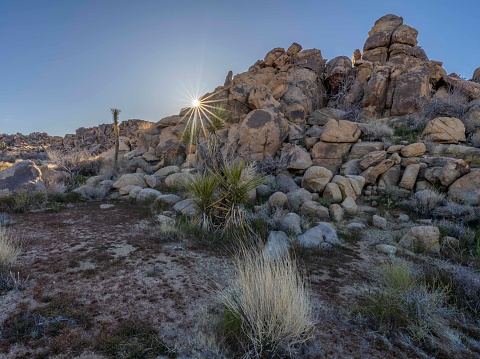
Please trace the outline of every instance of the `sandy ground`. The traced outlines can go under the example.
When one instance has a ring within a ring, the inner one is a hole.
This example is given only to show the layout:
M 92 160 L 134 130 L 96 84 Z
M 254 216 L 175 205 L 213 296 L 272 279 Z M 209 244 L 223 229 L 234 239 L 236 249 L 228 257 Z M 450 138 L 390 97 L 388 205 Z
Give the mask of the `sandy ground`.
M 236 356 L 226 349 L 220 334 L 221 309 L 216 299 L 215 291 L 226 287 L 233 273 L 231 257 L 232 249 L 187 237 L 162 235 L 157 230 L 152 212 L 148 207 L 119 202 L 109 209 L 100 209 L 100 203 L 81 203 L 68 205 L 57 212 L 44 212 L 13 215 L 17 223 L 13 227 L 24 239 L 24 249 L 16 268 L 24 278 L 28 276 L 27 287 L 20 291 L 10 291 L 0 297 L 0 323 L 3 337 L 0 341 L 0 358 L 105 358 L 98 346 L 105 333 L 109 333 L 127 319 L 153 326 L 166 346 L 180 358 L 227 358 Z M 392 242 L 394 236 L 403 230 L 400 226 L 394 231 L 367 230 L 354 240 L 345 239 L 344 245 L 327 252 L 299 253 L 298 258 L 308 278 L 314 300 L 317 323 L 314 338 L 295 356 L 301 358 L 427 358 L 408 347 L 391 344 L 359 322 L 354 313 L 359 303 L 373 288 L 375 268 L 388 259 L 386 255 L 375 252 L 375 244 Z M 44 318 L 59 318 L 64 320 L 62 327 L 54 333 L 19 339 L 12 334 L 18 329 L 19 318 L 25 319 L 30 315 L 38 323 Z

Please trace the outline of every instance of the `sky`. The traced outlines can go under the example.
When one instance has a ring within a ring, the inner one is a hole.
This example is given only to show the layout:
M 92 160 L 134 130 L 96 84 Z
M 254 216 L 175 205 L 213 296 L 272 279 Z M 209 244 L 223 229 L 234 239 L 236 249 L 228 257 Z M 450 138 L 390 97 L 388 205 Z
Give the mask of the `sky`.
M 89 127 L 112 122 L 111 108 L 121 108 L 120 120 L 141 119 L 155 122 L 167 116 L 178 113 L 181 108 L 189 105 L 189 94 L 204 94 L 223 84 L 229 69 L 235 74 L 243 72 L 274 47 L 288 48 L 295 41 L 305 49 L 316 48 L 321 50 L 324 58 L 329 59 L 342 55 L 351 56 L 355 49 L 361 49 L 375 20 L 388 13 L 403 16 L 404 23 L 419 30 L 418 41 L 430 59 L 443 62 L 447 73 L 454 72 L 469 80 L 475 69 L 480 66 L 480 32 L 478 28 L 479 1 L 425 0 L 309 0 L 254 0 L 231 1 L 170 0 L 0 0 L 0 134 L 41 132 L 62 136 L 80 127 Z

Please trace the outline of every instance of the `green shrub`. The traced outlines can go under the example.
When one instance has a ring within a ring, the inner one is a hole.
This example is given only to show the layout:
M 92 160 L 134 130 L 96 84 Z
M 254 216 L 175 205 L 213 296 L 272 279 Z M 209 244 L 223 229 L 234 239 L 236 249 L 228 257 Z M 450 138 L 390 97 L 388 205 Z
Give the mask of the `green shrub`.
M 432 342 L 437 338 L 446 338 L 449 332 L 447 317 L 451 312 L 446 307 L 449 289 L 444 287 L 434 288 L 428 288 L 421 277 L 413 272 L 411 265 L 405 262 L 387 264 L 381 268 L 379 273 L 380 279 L 380 290 L 372 295 L 368 300 L 365 308 L 368 316 L 372 319 L 375 329 L 388 336 L 392 336 L 400 332 L 404 332 L 412 339 L 417 342 Z
M 221 300 L 225 307 L 224 316 L 225 321 L 224 326 L 238 338 L 247 349 L 247 353 L 251 353 L 256 357 L 274 357 L 278 354 L 292 354 L 298 345 L 303 343 L 311 337 L 312 329 L 314 324 L 310 297 L 305 283 L 300 275 L 295 261 L 288 254 L 278 260 L 271 259 L 264 255 L 261 249 L 256 248 L 250 249 L 242 248 L 235 257 L 235 268 L 236 276 L 231 288 L 220 293 Z
M 44 193 L 35 191 L 29 191 L 23 189 L 11 194 L 0 196 L 0 208 L 7 211 L 16 212 L 26 212 L 35 209 L 39 208 L 46 202 L 46 197 Z

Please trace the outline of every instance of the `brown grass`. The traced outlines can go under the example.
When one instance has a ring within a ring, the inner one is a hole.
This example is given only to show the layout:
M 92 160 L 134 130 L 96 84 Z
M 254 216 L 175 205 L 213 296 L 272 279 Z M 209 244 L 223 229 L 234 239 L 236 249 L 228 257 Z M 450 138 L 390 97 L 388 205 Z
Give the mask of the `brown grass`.
M 314 325 L 310 295 L 305 282 L 300 275 L 295 260 L 288 255 L 276 260 L 269 259 L 258 248 L 250 249 L 242 248 L 235 259 L 235 265 L 236 277 L 231 289 L 221 292 L 220 296 L 222 301 L 231 317 L 239 319 L 241 334 L 247 340 L 244 344 L 249 352 L 257 357 L 264 355 L 273 356 L 281 352 L 291 353 L 296 347 L 309 339 Z

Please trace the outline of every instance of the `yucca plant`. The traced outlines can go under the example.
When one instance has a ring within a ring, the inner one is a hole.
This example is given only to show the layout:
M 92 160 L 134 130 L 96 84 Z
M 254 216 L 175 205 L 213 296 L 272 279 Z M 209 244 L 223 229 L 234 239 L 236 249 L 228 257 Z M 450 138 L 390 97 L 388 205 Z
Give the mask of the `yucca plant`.
M 246 165 L 245 161 L 236 161 L 238 162 L 223 163 L 219 171 L 215 171 L 206 169 L 203 173 L 198 175 L 188 182 L 186 186 L 193 197 L 193 203 L 198 212 L 197 222 L 201 228 L 208 230 L 212 229 L 219 230 L 224 237 L 231 238 L 244 238 L 253 234 L 253 232 L 244 205 L 249 199 L 249 192 L 264 182 L 263 176 L 257 174 L 254 167 L 250 165 Z
M 244 160 L 236 162 L 226 163 L 222 166 L 222 170 L 220 174 L 216 174 L 219 183 L 220 191 L 220 201 L 217 206 L 221 211 L 224 222 L 222 230 L 223 234 L 230 236 L 234 236 L 244 237 L 253 234 L 249 220 L 245 210 L 244 205 L 249 199 L 249 192 L 265 182 L 263 176 L 257 174 L 253 166 L 247 166 Z
M 113 127 L 115 138 L 115 143 L 114 164 L 114 172 L 118 174 L 118 165 L 119 145 L 119 126 L 118 121 L 119 113 L 122 111 L 116 108 L 111 108 L 111 112 L 113 116 Z
M 197 224 L 204 230 L 211 230 L 214 226 L 216 204 L 218 200 L 218 188 L 219 184 L 217 180 L 217 177 L 209 172 L 204 172 L 203 174 L 199 174 L 185 184 L 186 187 L 193 196 L 193 203 L 198 212 Z

